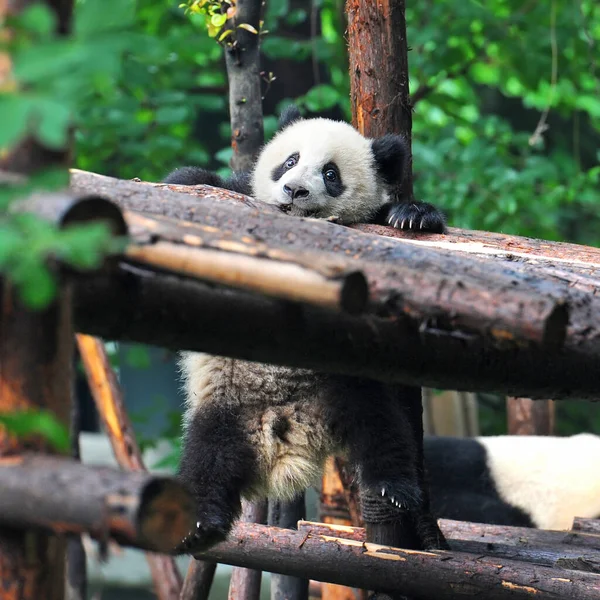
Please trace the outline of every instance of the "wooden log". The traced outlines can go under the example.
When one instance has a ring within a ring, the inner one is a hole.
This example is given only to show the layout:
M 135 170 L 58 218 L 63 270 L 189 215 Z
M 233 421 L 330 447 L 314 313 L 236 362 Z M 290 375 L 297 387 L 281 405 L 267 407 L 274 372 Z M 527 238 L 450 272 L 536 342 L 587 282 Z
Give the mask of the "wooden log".
M 535 401 L 529 398 L 517 397 L 507 397 L 506 401 L 507 411 L 508 433 L 511 435 L 552 435 L 554 431 L 555 409 L 553 400 L 539 400 Z
M 268 515 L 268 525 L 283 528 L 296 529 L 298 521 L 305 518 L 305 494 L 301 493 L 293 501 L 281 501 L 269 500 Z M 309 583 L 308 579 L 302 579 L 274 573 L 271 575 L 270 596 L 271 600 L 307 600 Z
M 510 560 L 504 560 L 459 552 L 406 550 L 328 536 L 307 534 L 264 526 L 240 523 L 236 526 L 228 539 L 198 556 L 225 563 L 320 580 L 356 587 L 393 593 L 398 592 L 418 599 L 433 598 L 441 600 L 455 600 L 462 597 L 481 597 L 487 600 L 516 599 L 529 599 L 533 596 L 539 599 L 566 598 L 573 600 L 598 600 L 599 575 L 552 568 Z
M 128 471 L 147 471 L 131 424 L 125 408 L 120 387 L 102 341 L 94 337 L 78 334 L 76 338 L 80 354 L 87 376 L 90 390 L 119 466 Z M 173 558 L 153 553 L 146 553 L 146 558 L 149 564 L 153 582 L 159 600 L 178 600 L 182 586 L 181 576 Z
M 453 551 L 466 552 L 475 555 L 483 555 L 492 558 L 508 559 L 552 567 L 596 573 L 600 573 L 600 551 L 595 547 L 572 546 L 563 532 L 549 532 L 533 529 L 504 526 L 493 526 L 440 519 L 439 524 Z M 298 522 L 298 530 L 310 535 L 323 535 L 359 541 L 366 541 L 366 532 L 364 528 L 349 527 L 320 523 Z M 595 543 L 590 535 L 587 542 Z
M 237 243 L 243 236 L 248 238 L 247 248 L 252 248 L 259 238 L 273 240 L 273 247 L 292 255 L 299 246 L 331 251 L 360 260 L 361 269 L 369 279 L 372 275 L 361 267 L 374 264 L 377 271 L 385 270 L 384 284 L 392 275 L 396 286 L 385 304 L 390 321 L 374 320 L 378 335 L 373 333 L 361 356 L 347 348 L 328 353 L 313 369 L 337 370 L 332 363 L 344 355 L 344 369 L 380 379 L 393 379 L 407 383 L 447 389 L 490 390 L 536 398 L 593 398 L 597 396 L 596 384 L 591 374 L 597 371 L 600 341 L 592 332 L 597 330 L 598 300 L 585 293 L 571 289 L 568 280 L 552 277 L 549 271 L 528 266 L 520 270 L 494 258 L 492 262 L 464 258 L 464 253 L 439 252 L 434 255 L 413 243 L 361 235 L 349 229 L 320 221 L 259 212 L 234 202 L 212 202 L 207 199 L 186 197 L 159 186 L 114 180 L 94 175 L 73 173 L 74 190 L 108 192 L 121 206 L 160 210 L 172 215 L 183 212 L 201 222 L 205 232 L 214 227 Z M 260 362 L 274 361 L 295 366 L 306 366 L 311 358 L 303 344 L 301 360 L 289 357 L 296 342 L 290 341 L 283 352 L 263 349 Z M 535 302 L 545 297 L 547 319 L 537 317 L 531 322 L 524 315 L 545 307 Z M 534 300 L 530 310 L 520 311 L 519 305 L 525 295 Z M 381 355 L 382 346 L 392 337 L 400 338 L 399 328 L 404 342 L 400 347 L 395 340 Z M 196 339 L 195 348 L 181 338 L 176 347 L 196 350 L 200 336 L 190 336 Z M 465 271 L 477 281 L 465 286 Z M 372 291 L 383 301 L 386 293 L 375 287 Z M 470 308 L 479 304 L 483 311 L 474 316 Z M 497 276 L 502 293 L 490 283 Z M 520 315 L 510 328 L 511 314 Z M 242 349 L 229 349 L 223 353 L 246 352 Z M 158 336 L 153 343 L 166 345 Z M 172 204 L 159 199 L 164 194 Z M 203 350 L 215 352 L 206 344 Z M 244 345 L 238 338 L 235 346 Z M 440 285 L 431 287 L 433 280 Z
M 85 466 L 73 460 L 36 455 L 0 458 L 0 524 L 17 528 L 36 528 L 58 533 L 88 533 L 97 540 L 106 541 L 110 536 L 122 544 L 159 552 L 168 552 L 174 549 L 195 524 L 192 496 L 174 478 L 158 477 L 143 473 L 126 473 L 115 469 Z
M 572 529 L 577 532 L 583 532 L 598 535 L 600 535 L 600 519 L 581 518 L 577 517 L 574 520 Z
M 192 559 L 189 564 L 188 569 L 183 585 L 180 597 L 180 600 L 208 600 L 217 565 L 215 561 L 196 560 Z
M 256 292 L 282 299 L 313 304 L 324 307 L 358 313 L 364 310 L 368 297 L 368 288 L 364 275 L 354 269 L 349 272 L 335 272 L 328 277 L 314 269 L 292 263 L 275 261 L 258 257 L 187 246 L 165 242 L 157 242 L 146 246 L 129 245 L 125 253 L 126 257 L 138 264 L 155 268 L 162 268 L 174 273 L 196 277 L 202 280 Z M 190 234 L 184 241 L 189 242 L 193 238 Z

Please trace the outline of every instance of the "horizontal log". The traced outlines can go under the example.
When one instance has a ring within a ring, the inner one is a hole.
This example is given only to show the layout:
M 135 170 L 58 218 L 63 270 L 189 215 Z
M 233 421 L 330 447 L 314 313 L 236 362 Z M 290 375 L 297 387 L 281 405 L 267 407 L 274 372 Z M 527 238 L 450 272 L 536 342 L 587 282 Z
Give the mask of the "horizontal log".
M 74 289 L 76 330 L 103 338 L 144 343 L 168 348 L 209 352 L 262 362 L 271 362 L 293 366 L 447 389 L 488 390 L 545 398 L 597 398 L 598 392 L 595 374 L 600 368 L 599 359 L 595 356 L 566 353 L 554 354 L 533 348 L 488 348 L 483 343 L 469 344 L 462 336 L 437 335 L 419 329 L 418 324 L 406 319 L 390 320 L 369 315 L 357 316 L 256 296 L 248 293 L 219 289 L 202 283 L 122 266 L 101 275 L 78 278 Z
M 43 528 L 59 534 L 85 532 L 102 542 L 112 537 L 121 544 L 158 552 L 168 552 L 178 545 L 194 524 L 193 500 L 181 484 L 172 478 L 152 476 L 146 473 L 128 473 L 113 469 L 87 466 L 73 460 L 39 455 L 27 455 L 0 458 L 0 525 L 20 528 Z
M 552 567 L 600 573 L 600 552 L 597 548 L 597 540 L 588 535 L 590 545 L 586 548 L 581 545 L 575 546 L 571 545 L 564 532 L 541 531 L 536 529 L 505 526 L 497 526 L 440 519 L 439 524 L 453 551 L 466 552 L 471 554 L 508 559 Z M 306 534 L 331 536 L 358 541 L 366 541 L 366 532 L 363 528 L 299 521 L 298 530 Z
M 188 234 L 188 246 L 161 241 L 148 245 L 131 245 L 126 249 L 125 256 L 136 263 L 153 268 L 161 268 L 173 273 L 195 277 L 205 281 L 226 285 L 296 302 L 304 302 L 333 309 L 345 310 L 351 313 L 361 313 L 367 304 L 368 288 L 364 275 L 355 269 L 345 272 L 337 272 L 327 277 L 313 268 L 291 262 L 276 261 L 265 258 L 215 250 L 190 246 Z
M 215 546 L 197 557 L 249 568 L 261 568 L 268 571 L 360 588 L 389 592 L 400 592 L 418 600 L 455 600 L 462 597 L 480 597 L 489 600 L 537 598 L 541 599 L 568 598 L 572 600 L 597 600 L 599 577 L 594 574 L 557 569 L 515 561 L 457 552 L 427 552 L 394 548 L 342 538 L 251 524 L 239 523 L 226 541 Z
M 291 257 L 306 261 L 305 247 L 326 252 L 324 259 L 353 265 L 367 277 L 375 315 L 352 325 L 352 333 L 330 325 L 327 329 L 335 335 L 323 343 L 323 334 L 311 326 L 313 336 L 297 337 L 297 330 L 279 333 L 287 338 L 281 348 L 269 340 L 269 347 L 251 349 L 243 346 L 256 343 L 255 326 L 244 321 L 243 332 L 229 348 L 221 341 L 213 346 L 198 326 L 199 336 L 190 329 L 174 346 L 181 349 L 200 350 L 256 360 L 378 378 L 447 389 L 488 390 L 535 398 L 596 398 L 599 391 L 592 375 L 600 366 L 600 300 L 589 293 L 573 289 L 571 280 L 552 275 L 552 269 L 533 265 L 518 265 L 494 256 L 485 260 L 458 252 L 428 248 L 411 241 L 368 235 L 316 219 L 300 219 L 256 208 L 257 202 L 249 199 L 252 209 L 232 199 L 214 202 L 214 196 L 196 197 L 176 193 L 162 186 L 113 179 L 82 172 L 72 174 L 74 191 L 107 194 L 123 208 L 166 213 L 169 218 L 125 213 L 133 238 L 150 237 L 149 223 L 155 223 L 161 240 L 170 240 L 180 228 L 201 239 L 205 248 L 231 249 L 251 256 L 270 251 L 279 260 Z M 286 323 L 304 328 L 310 318 L 304 308 L 290 321 L 288 305 Z M 142 341 L 171 347 L 171 343 L 156 330 Z M 194 219 L 198 224 L 174 223 L 172 217 Z M 107 336 L 100 323 L 87 333 Z M 196 311 L 188 314 L 188 323 L 195 331 Z M 133 339 L 129 328 L 120 339 Z M 141 219 L 146 220 L 144 227 L 131 226 Z M 229 326 L 230 315 L 221 324 L 222 330 Z M 356 339 L 355 330 L 363 328 L 363 336 Z M 314 354 L 308 346 L 320 346 Z M 153 329 L 156 317 L 148 323 Z M 217 196 L 228 195 L 222 189 Z
M 575 531 L 600 535 L 600 519 L 580 518 L 575 518 L 572 529 Z

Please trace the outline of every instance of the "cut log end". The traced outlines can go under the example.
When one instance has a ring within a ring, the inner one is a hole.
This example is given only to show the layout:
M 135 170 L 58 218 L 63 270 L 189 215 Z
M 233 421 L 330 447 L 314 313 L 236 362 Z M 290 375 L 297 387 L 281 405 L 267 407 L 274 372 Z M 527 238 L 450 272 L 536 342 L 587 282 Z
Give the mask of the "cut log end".
M 152 548 L 163 551 L 169 551 L 174 549 L 192 529 L 194 525 L 194 508 L 192 498 L 179 483 L 170 479 L 151 479 L 142 492 L 142 499 L 138 519 L 139 536 Z

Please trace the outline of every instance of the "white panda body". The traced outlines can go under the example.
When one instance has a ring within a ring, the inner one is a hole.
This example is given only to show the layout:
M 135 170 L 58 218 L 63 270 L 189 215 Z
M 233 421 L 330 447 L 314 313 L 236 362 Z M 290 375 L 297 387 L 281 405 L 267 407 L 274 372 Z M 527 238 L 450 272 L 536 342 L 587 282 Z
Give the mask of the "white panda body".
M 569 437 L 533 436 L 503 436 L 481 437 L 477 439 L 487 451 L 489 469 L 499 494 L 504 501 L 525 511 L 531 518 L 536 527 L 544 529 L 566 530 L 571 528 L 574 517 L 594 518 L 600 516 L 600 437 L 583 433 Z
M 486 436 L 471 438 L 426 437 L 424 442 L 425 464 L 430 476 L 431 501 L 434 515 L 443 518 L 503 525 L 525 526 L 554 530 L 570 530 L 574 517 L 595 518 L 600 517 L 600 436 L 585 433 L 566 437 L 540 436 Z

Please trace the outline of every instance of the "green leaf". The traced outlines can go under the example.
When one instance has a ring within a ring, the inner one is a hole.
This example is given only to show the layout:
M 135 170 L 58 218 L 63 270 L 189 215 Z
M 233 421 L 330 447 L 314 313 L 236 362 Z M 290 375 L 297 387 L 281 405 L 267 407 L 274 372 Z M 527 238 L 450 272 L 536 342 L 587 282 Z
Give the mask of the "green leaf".
M 66 453 L 69 451 L 70 443 L 70 438 L 68 430 L 51 412 L 39 410 L 41 411 L 23 411 L 0 414 L 0 422 L 6 429 L 11 434 L 19 438 L 24 438 L 34 435 L 40 435 L 54 447 L 59 452 Z
M 136 4 L 136 0 L 85 0 L 78 2 L 75 12 L 74 31 L 76 37 L 84 39 L 89 36 L 103 32 L 114 30 L 124 29 L 130 26 L 134 21 Z
M 0 150 L 9 147 L 15 143 L 26 134 L 30 109 L 30 103 L 25 99 L 16 95 L 0 95 L 0 114 L 3 116 L 0 119 Z

